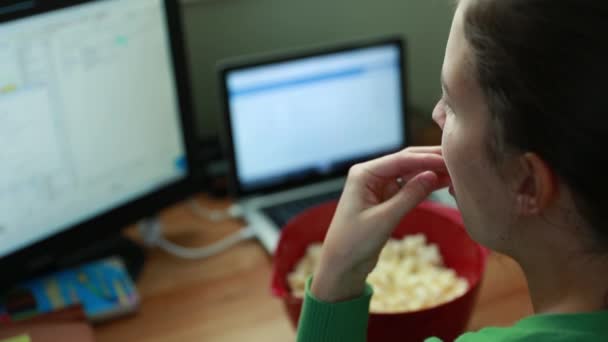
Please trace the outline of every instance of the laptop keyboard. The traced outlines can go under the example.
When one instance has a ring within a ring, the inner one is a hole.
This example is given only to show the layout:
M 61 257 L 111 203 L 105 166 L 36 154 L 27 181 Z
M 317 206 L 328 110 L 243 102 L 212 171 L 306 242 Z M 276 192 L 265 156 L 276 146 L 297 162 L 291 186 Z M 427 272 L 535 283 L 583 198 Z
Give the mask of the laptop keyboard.
M 284 203 L 261 209 L 277 226 L 282 228 L 289 220 L 298 214 L 318 204 L 331 200 L 337 199 L 341 196 L 341 191 L 337 191 L 313 196 Z

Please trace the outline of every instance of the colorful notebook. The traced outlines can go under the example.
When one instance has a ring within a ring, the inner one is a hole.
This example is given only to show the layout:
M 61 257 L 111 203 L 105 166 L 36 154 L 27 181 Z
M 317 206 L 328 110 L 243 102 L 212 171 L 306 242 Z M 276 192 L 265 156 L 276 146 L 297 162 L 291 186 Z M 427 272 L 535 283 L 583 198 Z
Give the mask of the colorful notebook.
M 106 259 L 85 264 L 79 267 L 64 270 L 22 283 L 15 289 L 2 297 L 0 301 L 0 320 L 20 321 L 39 315 L 69 307 L 77 304 L 81 304 L 89 321 L 97 322 L 134 312 L 138 308 L 140 299 L 136 289 L 121 259 L 117 257 L 111 257 Z

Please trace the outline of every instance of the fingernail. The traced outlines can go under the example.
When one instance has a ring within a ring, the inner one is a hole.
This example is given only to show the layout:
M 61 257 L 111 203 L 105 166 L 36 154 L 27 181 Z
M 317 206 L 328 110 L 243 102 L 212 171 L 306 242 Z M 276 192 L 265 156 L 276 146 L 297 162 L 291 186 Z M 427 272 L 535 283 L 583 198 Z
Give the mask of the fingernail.
M 420 179 L 424 186 L 428 189 L 428 188 L 432 188 L 437 179 L 437 175 L 434 172 L 430 171 L 426 171 L 421 175 Z

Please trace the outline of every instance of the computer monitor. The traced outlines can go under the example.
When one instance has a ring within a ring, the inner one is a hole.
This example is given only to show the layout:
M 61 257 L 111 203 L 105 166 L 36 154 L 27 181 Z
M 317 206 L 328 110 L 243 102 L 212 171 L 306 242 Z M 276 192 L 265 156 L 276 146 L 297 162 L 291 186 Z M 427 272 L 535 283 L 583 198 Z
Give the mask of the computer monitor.
M 187 195 L 192 189 L 191 145 L 192 129 L 188 84 L 177 0 L 101 0 L 95 1 L 45 0 L 41 1 L 17 1 L 0 8 L 0 271 L 2 275 L 33 272 L 73 249 L 90 244 Z
M 226 149 L 231 162 L 233 192 L 240 197 L 290 188 L 325 179 L 344 176 L 352 164 L 405 148 L 409 135 L 405 114 L 406 108 L 404 65 L 405 41 L 398 37 L 383 37 L 350 42 L 299 52 L 239 61 L 228 61 L 219 69 L 225 109 Z

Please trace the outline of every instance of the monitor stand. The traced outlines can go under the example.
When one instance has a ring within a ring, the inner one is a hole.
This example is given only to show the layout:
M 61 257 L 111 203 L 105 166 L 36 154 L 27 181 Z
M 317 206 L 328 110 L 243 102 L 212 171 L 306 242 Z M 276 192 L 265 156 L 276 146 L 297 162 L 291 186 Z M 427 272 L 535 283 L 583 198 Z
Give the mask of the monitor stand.
M 112 256 L 119 256 L 123 261 L 132 279 L 136 281 L 141 273 L 146 256 L 144 247 L 132 240 L 120 234 L 115 234 L 103 240 L 99 240 L 92 244 L 75 251 L 57 261 L 56 266 L 59 268 L 68 268 L 92 261 Z

